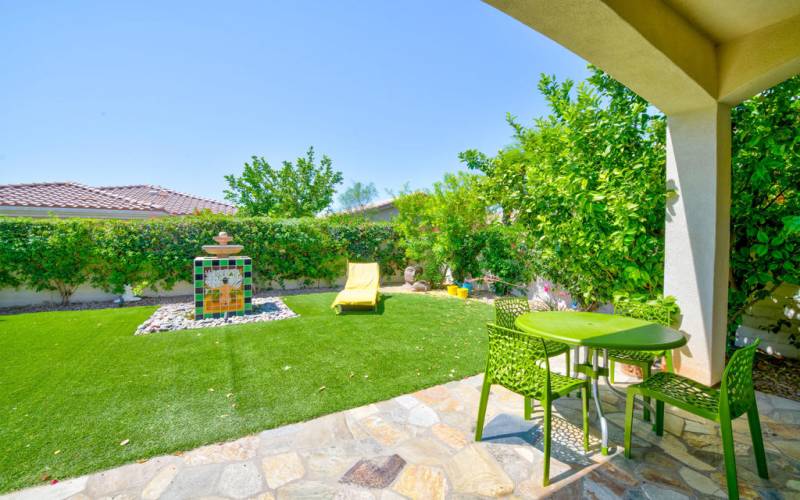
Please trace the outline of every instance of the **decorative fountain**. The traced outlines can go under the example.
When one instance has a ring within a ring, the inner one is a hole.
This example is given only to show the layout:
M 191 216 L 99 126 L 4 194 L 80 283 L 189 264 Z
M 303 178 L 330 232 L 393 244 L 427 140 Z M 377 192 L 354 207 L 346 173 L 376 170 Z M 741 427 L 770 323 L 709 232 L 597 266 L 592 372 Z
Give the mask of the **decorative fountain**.
M 208 256 L 196 257 L 193 264 L 194 274 L 194 301 L 165 304 L 158 308 L 150 317 L 137 327 L 135 334 L 140 335 L 158 332 L 220 327 L 232 324 L 240 324 L 279 320 L 298 316 L 278 297 L 265 297 L 253 298 L 252 283 L 252 261 L 250 257 L 238 255 L 243 249 L 243 245 L 229 245 L 232 238 L 223 232 L 213 238 L 217 244 L 201 246 Z
M 250 257 L 237 255 L 243 250 L 243 246 L 228 244 L 233 239 L 224 232 L 220 232 L 214 239 L 217 245 L 203 245 L 202 250 L 211 255 L 194 258 L 195 320 L 214 318 L 226 318 L 230 316 L 242 316 L 252 311 L 252 261 Z

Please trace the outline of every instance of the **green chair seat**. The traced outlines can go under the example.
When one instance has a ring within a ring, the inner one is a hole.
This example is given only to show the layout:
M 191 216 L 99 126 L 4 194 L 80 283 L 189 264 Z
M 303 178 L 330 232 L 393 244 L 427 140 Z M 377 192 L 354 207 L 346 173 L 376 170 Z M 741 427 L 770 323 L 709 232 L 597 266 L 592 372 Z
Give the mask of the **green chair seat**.
M 656 360 L 662 358 L 666 352 L 662 351 L 642 351 L 620 350 L 609 350 L 608 353 L 609 357 L 617 361 L 627 364 L 631 364 L 648 363 L 648 365 L 652 365 Z
M 646 379 L 642 382 L 635 385 L 635 391 L 644 396 L 650 397 L 674 406 L 686 409 L 691 412 L 708 419 L 718 421 L 719 417 L 719 391 L 682 376 L 665 372 L 659 372 Z
M 569 354 L 570 349 L 569 345 L 555 341 L 545 340 L 545 344 L 547 348 L 548 356 L 550 357 L 554 357 L 565 353 Z
M 723 372 L 720 389 L 715 389 L 676 374 L 664 372 L 658 373 L 628 388 L 626 402 L 624 444 L 626 457 L 631 458 L 631 436 L 632 432 L 634 400 L 637 395 L 641 395 L 645 400 L 652 398 L 656 400 L 656 422 L 654 427 L 657 435 L 663 436 L 665 404 L 669 404 L 699 416 L 719 423 L 725 464 L 728 494 L 730 499 L 739 499 L 732 420 L 746 413 L 748 417 L 748 421 L 758 473 L 760 477 L 768 479 L 768 471 L 758 410 L 752 379 L 752 371 L 756 348 L 760 341 L 757 339 L 754 343 L 735 352 Z
M 533 400 L 540 400 L 543 410 L 543 486 L 549 485 L 549 469 L 550 463 L 552 402 L 579 388 L 582 396 L 583 432 L 583 446 L 588 452 L 588 395 L 589 381 L 550 372 L 547 343 L 542 339 L 517 330 L 509 329 L 489 323 L 487 327 L 489 339 L 487 363 L 479 405 L 475 437 L 476 441 L 481 441 L 484 422 L 491 386 L 497 384 L 524 397 L 524 417 L 530 420 Z
M 550 393 L 559 397 L 564 397 L 577 390 L 578 390 L 586 384 L 586 381 L 563 375 L 555 372 L 550 372 L 550 385 L 551 383 Z M 541 398 L 532 398 L 536 400 Z
M 518 370 L 513 366 L 496 367 L 493 376 L 497 383 L 506 387 L 516 393 L 531 399 L 541 401 L 547 399 L 546 368 L 531 367 L 524 377 L 518 377 L 516 373 L 503 373 L 507 370 L 514 372 Z M 578 390 L 585 384 L 584 380 L 574 378 L 559 374 L 555 372 L 550 372 L 550 394 L 559 397 L 563 397 L 574 391 Z
M 650 363 L 651 365 L 658 359 L 664 356 L 664 351 L 627 351 L 612 349 L 608 349 L 608 356 L 622 363 L 630 364 L 637 363 Z

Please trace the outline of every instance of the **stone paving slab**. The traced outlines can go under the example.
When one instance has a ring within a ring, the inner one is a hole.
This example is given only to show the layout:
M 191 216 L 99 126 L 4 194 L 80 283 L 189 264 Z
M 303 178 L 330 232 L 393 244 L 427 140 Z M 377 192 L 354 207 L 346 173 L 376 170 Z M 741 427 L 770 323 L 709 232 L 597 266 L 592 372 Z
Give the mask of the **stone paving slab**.
M 2 499 L 158 499 L 199 498 L 260 499 L 327 498 L 384 500 L 506 497 L 511 498 L 648 498 L 653 499 L 724 498 L 726 489 L 719 427 L 676 409 L 668 408 L 665 436 L 657 438 L 649 425 L 639 421 L 634 425 L 633 460 L 626 460 L 621 453 L 624 401 L 606 389 L 600 394 L 610 421 L 611 456 L 600 455 L 597 420 L 591 421 L 591 452 L 583 453 L 579 399 L 567 398 L 555 402 L 550 486 L 541 488 L 542 454 L 541 411 L 535 411 L 532 420 L 523 419 L 522 398 L 496 386 L 490 397 L 483 442 L 474 442 L 475 422 L 482 374 L 381 402 L 266 431 L 230 442 L 213 444 L 180 454 L 160 457 L 77 478 L 8 494 Z M 734 427 L 741 498 L 800 498 L 800 403 L 768 395 L 757 394 L 771 479 L 759 479 L 752 456 L 746 419 L 738 419 Z

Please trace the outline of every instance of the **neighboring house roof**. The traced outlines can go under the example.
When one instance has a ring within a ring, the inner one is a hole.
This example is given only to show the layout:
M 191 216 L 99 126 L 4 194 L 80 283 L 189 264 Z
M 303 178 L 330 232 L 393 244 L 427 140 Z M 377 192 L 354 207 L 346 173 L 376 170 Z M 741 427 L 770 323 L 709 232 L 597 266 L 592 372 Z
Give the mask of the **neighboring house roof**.
M 93 187 L 73 182 L 53 182 L 51 183 L 39 183 L 0 185 L 0 207 L 12 207 L 35 210 L 53 209 L 55 211 L 61 210 L 108 211 L 123 211 L 141 213 L 141 217 L 175 215 L 189 215 L 205 210 L 221 214 L 235 214 L 236 207 L 223 203 L 173 191 L 162 187 L 149 185 Z
M 0 185 L 0 206 L 30 207 L 45 208 L 66 208 L 112 210 L 125 210 L 166 212 L 162 207 L 145 203 L 117 194 L 106 192 L 96 188 L 72 182 L 56 182 L 52 183 L 40 183 Z
M 368 212 L 381 210 L 394 207 L 394 199 L 390 199 L 377 202 L 371 203 L 358 207 L 347 209 L 342 210 L 338 213 L 347 214 L 352 214 L 364 212 Z
M 190 215 L 200 211 L 208 210 L 213 213 L 231 215 L 236 213 L 236 207 L 228 204 L 187 194 L 174 191 L 160 186 L 150 185 L 130 185 L 128 186 L 110 186 L 97 188 L 105 192 L 123 196 L 143 203 L 161 206 L 168 213 L 174 215 Z

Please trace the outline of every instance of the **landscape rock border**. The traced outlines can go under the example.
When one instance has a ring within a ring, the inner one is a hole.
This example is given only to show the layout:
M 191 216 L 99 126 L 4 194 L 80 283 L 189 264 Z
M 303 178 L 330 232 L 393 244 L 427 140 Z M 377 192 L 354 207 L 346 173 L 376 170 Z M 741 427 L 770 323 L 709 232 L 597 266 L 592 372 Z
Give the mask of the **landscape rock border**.
M 278 297 L 262 297 L 253 299 L 253 312 L 240 316 L 230 316 L 226 318 L 212 318 L 197 320 L 193 319 L 195 307 L 194 303 L 187 302 L 162 305 L 144 322 L 136 328 L 135 335 L 141 335 L 154 333 L 216 327 L 239 324 L 280 320 L 298 316 Z

